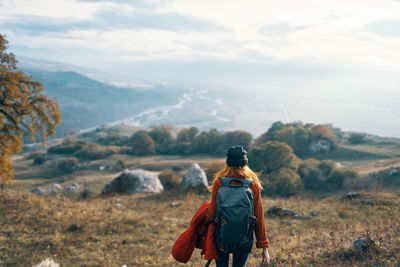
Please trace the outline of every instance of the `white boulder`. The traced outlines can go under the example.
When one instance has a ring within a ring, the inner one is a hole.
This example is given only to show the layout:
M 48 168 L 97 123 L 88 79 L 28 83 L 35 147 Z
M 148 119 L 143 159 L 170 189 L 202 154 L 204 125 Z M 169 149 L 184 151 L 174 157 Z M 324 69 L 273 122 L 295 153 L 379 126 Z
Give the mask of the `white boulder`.
M 116 178 L 106 184 L 102 191 L 102 194 L 117 193 L 133 194 L 136 193 L 161 193 L 164 189 L 158 177 L 154 173 L 140 169 L 135 170 L 126 170 L 123 172 Z
M 194 163 L 188 171 L 184 174 L 183 179 L 181 185 L 182 183 L 183 188 L 187 189 L 188 188 L 207 187 L 208 185 L 207 177 L 203 169 L 196 163 Z

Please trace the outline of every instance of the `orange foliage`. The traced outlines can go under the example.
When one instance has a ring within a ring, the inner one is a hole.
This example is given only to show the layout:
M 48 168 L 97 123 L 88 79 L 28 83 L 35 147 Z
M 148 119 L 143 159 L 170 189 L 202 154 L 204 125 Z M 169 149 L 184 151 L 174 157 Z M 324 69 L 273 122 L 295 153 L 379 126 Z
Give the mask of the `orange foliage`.
M 13 178 L 12 168 L 10 157 L 21 150 L 23 134 L 28 134 L 32 141 L 39 130 L 41 134 L 43 145 L 46 141 L 46 138 L 54 133 L 55 127 L 60 123 L 60 117 L 57 102 L 42 93 L 43 88 L 41 83 L 32 80 L 32 77 L 27 76 L 21 71 L 17 70 L 17 61 L 12 53 L 6 53 L 8 41 L 0 33 L 0 173 L 3 183 L 7 183 Z

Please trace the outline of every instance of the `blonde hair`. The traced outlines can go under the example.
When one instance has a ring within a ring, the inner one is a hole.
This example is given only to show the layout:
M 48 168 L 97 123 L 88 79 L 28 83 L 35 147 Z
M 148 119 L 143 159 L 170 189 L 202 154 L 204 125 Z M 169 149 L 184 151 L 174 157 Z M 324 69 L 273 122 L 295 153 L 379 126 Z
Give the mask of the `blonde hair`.
M 216 174 L 211 186 L 208 187 L 208 189 L 211 193 L 214 183 L 221 177 L 225 177 L 240 178 L 244 179 L 246 178 L 253 179 L 262 191 L 263 188 L 259 179 L 256 173 L 253 171 L 246 165 L 246 166 L 237 167 L 231 166 L 226 166 L 220 171 Z

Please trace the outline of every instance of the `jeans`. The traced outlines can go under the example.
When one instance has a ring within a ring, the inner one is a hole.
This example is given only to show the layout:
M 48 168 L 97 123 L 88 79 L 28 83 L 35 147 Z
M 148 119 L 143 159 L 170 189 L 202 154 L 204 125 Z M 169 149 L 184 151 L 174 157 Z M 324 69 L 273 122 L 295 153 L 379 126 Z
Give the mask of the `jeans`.
M 233 260 L 232 267 L 241 267 L 245 266 L 246 263 L 249 255 L 249 253 L 237 254 L 239 253 L 233 253 Z M 231 254 L 219 253 L 219 257 L 220 258 L 216 259 L 216 266 L 219 267 L 228 267 L 229 265 L 229 255 Z

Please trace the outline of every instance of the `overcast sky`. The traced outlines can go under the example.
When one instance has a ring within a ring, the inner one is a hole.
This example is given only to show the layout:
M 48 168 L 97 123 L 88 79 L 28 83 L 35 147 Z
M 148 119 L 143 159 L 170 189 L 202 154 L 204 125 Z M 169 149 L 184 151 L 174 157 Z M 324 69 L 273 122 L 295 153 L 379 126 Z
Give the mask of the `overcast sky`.
M 182 83 L 210 83 L 240 90 L 250 90 L 254 93 L 264 95 L 281 93 L 281 98 L 292 97 L 285 104 L 290 119 L 317 122 L 330 122 L 349 130 L 367 131 L 383 135 L 400 136 L 400 41 L 400 0 L 282 0 L 276 1 L 196 0 L 167 0 L 163 1 L 129 0 L 102 1 L 92 0 L 0 0 L 0 33 L 5 34 L 10 42 L 10 49 L 18 55 L 69 63 L 123 74 L 127 77 Z

